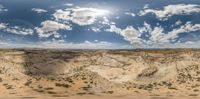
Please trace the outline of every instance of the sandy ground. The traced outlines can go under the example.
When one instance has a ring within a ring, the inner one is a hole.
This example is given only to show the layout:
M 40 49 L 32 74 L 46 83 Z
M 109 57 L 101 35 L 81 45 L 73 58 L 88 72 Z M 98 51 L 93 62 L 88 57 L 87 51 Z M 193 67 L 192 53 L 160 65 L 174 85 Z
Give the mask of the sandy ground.
M 160 96 L 156 97 L 145 96 L 147 97 L 143 96 L 145 97 L 118 97 L 104 96 L 71 96 L 69 97 L 1 97 L 0 99 L 14 99 L 12 98 L 17 99 L 139 99 L 137 98 L 142 99 L 199 99 L 199 97 L 158 97 Z
M 47 50 L 49 49 L 42 50 L 36 49 L 38 50 L 28 49 L 30 50 L 20 49 L 21 50 L 2 49 L 0 52 L 0 97 L 5 98 L 25 98 L 56 99 L 54 98 L 63 99 L 103 99 L 132 99 L 136 98 L 147 99 L 196 99 L 200 98 L 200 50 L 194 49 L 185 49 L 163 50 L 91 50 L 73 50 L 69 51 L 63 50 Z

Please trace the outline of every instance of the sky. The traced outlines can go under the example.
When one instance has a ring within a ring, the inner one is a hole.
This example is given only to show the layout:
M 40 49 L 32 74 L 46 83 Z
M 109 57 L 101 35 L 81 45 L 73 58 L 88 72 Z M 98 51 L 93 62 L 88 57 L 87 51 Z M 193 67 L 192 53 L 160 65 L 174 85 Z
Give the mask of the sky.
M 200 1 L 198 0 L 0 0 L 0 48 L 55 48 L 78 49 L 123 49 L 146 48 L 200 48 Z

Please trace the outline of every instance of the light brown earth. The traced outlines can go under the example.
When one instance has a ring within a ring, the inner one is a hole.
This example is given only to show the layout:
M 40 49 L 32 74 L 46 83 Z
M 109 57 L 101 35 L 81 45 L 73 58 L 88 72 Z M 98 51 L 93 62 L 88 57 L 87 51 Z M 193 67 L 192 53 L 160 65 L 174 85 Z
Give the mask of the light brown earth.
M 151 50 L 75 50 L 71 51 L 61 50 L 29 50 L 0 49 L 0 97 L 5 98 L 41 98 L 48 99 L 44 97 L 55 99 L 56 98 L 66 99 L 70 98 L 75 99 L 103 99 L 101 98 L 110 99 L 136 99 L 140 98 L 149 99 L 188 99 L 200 98 L 200 50 L 198 49 Z

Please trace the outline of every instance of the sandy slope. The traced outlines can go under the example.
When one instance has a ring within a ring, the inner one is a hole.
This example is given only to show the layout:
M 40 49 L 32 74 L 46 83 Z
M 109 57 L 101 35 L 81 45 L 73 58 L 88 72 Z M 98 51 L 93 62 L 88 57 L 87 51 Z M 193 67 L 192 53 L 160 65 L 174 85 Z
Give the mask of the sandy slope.
M 85 99 L 102 97 L 107 99 L 111 97 L 116 98 L 116 97 L 126 99 L 132 98 L 134 97 L 158 99 L 168 98 L 173 99 L 185 97 L 186 98 L 198 98 L 200 90 L 200 50 L 193 50 L 189 49 L 185 50 L 181 49 L 175 50 L 145 50 L 123 51 L 108 51 L 104 50 L 94 51 L 90 50 L 86 51 L 74 51 L 52 50 L 0 50 L 0 97 L 22 97 L 26 98 L 41 97 L 52 97 L 52 99 L 56 97 L 73 98 L 79 99 L 84 97 Z

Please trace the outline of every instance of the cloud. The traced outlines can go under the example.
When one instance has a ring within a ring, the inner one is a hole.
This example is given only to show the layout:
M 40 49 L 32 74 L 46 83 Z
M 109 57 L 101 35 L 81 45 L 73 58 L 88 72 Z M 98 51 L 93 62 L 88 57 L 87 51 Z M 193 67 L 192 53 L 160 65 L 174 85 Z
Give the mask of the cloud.
M 190 45 L 195 43 L 196 42 L 188 41 L 184 43 L 184 44 L 188 45 L 186 44 Z
M 170 17 L 174 15 L 189 15 L 193 13 L 197 13 L 200 12 L 200 6 L 195 4 L 178 4 L 174 5 L 171 5 L 165 6 L 163 10 L 151 9 L 147 8 L 142 11 L 140 11 L 139 15 L 141 16 L 145 15 L 149 13 L 151 13 L 155 14 L 158 19 L 162 20 L 162 19 L 166 20 Z
M 149 43 L 159 44 L 163 42 L 164 41 L 159 40 L 161 39 L 166 36 L 165 35 L 164 32 L 163 34 L 164 30 L 160 25 L 159 27 L 155 27 L 153 30 L 149 31 L 148 31 L 150 35 L 150 38 L 148 38 L 152 41 L 148 42 Z
M 200 31 L 200 24 L 192 24 L 191 22 L 187 22 L 187 23 L 177 28 L 172 29 L 172 31 L 166 32 L 162 26 L 156 26 L 152 28 L 148 23 L 144 22 L 144 26 L 142 27 L 138 27 L 137 29 L 131 26 L 128 26 L 124 29 L 118 28 L 114 25 L 110 25 L 110 27 L 109 29 L 105 29 L 107 30 L 105 31 L 112 32 L 119 34 L 124 37 L 124 39 L 130 42 L 134 47 L 138 47 L 153 46 L 160 46 L 164 44 L 170 45 L 168 44 L 175 44 L 180 42 L 174 42 L 178 37 L 179 39 L 179 34 L 185 33 L 189 33 L 197 31 Z M 145 37 L 148 39 L 142 39 L 142 35 L 145 33 L 147 33 L 149 34 Z
M 85 42 L 81 43 L 76 43 L 70 42 L 66 43 L 68 42 L 63 43 L 62 41 L 62 43 L 56 42 L 44 42 L 40 45 L 45 46 L 45 48 L 59 48 L 74 49 L 128 49 L 133 48 L 133 47 L 129 45 L 125 45 L 113 43 L 104 41 L 93 41 L 95 42 L 88 41 L 86 40 Z
M 31 29 L 29 29 L 18 27 L 19 26 L 15 26 L 13 27 L 7 28 L 3 31 L 16 34 L 21 35 L 31 35 L 35 32 Z
M 97 41 L 99 40 L 91 41 L 86 41 L 88 40 L 85 41 L 81 43 L 67 42 L 59 41 L 55 41 L 51 42 L 49 41 L 34 43 L 35 44 L 31 43 L 15 43 L 15 44 L 7 42 L 0 42 L 1 48 L 40 48 L 57 49 L 130 49 L 134 48 L 130 45 L 127 45 L 114 43 L 103 41 Z
M 9 26 L 9 24 L 7 23 L 0 23 L 0 31 L 1 31 L 14 34 L 21 35 L 32 35 L 34 32 L 34 30 L 29 28 L 24 28 L 20 26 Z M 4 11 L 8 11 L 4 6 L 0 4 L 0 12 Z
M 3 12 L 8 11 L 4 6 L 0 4 L 0 12 Z
M 101 32 L 100 28 L 94 27 L 93 27 L 90 29 L 94 32 Z
M 144 21 L 144 26 L 142 27 L 138 27 L 138 31 L 142 34 L 144 33 L 148 33 L 149 34 L 145 37 L 149 38 L 146 40 L 142 40 L 148 45 L 153 44 L 157 44 L 161 43 L 160 39 L 164 36 L 164 29 L 160 26 L 158 26 L 153 28 L 149 25 L 151 24 L 149 24 L 145 22 Z
M 104 16 L 102 20 L 99 21 L 99 23 L 103 25 L 100 26 L 106 25 L 110 26 L 111 25 L 115 25 L 116 23 L 111 21 L 106 17 Z
M 93 42 L 89 41 L 86 41 L 82 43 L 64 42 L 47 42 L 49 41 L 34 43 L 17 43 L 7 42 L 1 41 L 0 44 L 1 48 L 39 48 L 56 49 L 133 49 L 138 47 L 134 47 L 131 45 L 127 45 L 114 43 L 103 41 L 97 41 L 97 40 Z M 161 45 L 163 46 L 157 45 L 146 45 L 141 47 L 144 48 L 200 48 L 200 42 L 187 41 L 187 42 L 180 43 L 180 42 L 173 44 L 169 43 Z
M 179 20 L 175 22 L 176 23 L 170 26 L 173 28 L 179 26 L 184 23 L 180 20 Z
M 39 13 L 44 13 L 48 11 L 43 9 L 37 8 L 32 8 L 32 11 Z
M 148 24 L 147 22 L 138 27 L 139 23 L 133 23 L 133 26 L 118 27 L 116 26 L 125 25 L 126 23 L 115 25 L 119 22 L 112 22 L 112 17 L 118 19 L 122 16 L 118 15 L 110 17 L 107 17 L 107 14 L 113 13 L 107 10 L 96 8 L 80 7 L 76 7 L 72 4 L 64 4 L 67 6 L 73 6 L 66 9 L 58 9 L 52 14 L 51 19 L 41 22 L 39 27 L 38 26 L 33 29 L 28 28 L 24 28 L 20 26 L 10 26 L 6 23 L 0 23 L 0 31 L 2 31 L 19 35 L 32 35 L 35 31 L 40 38 L 47 38 L 53 36 L 52 41 L 57 40 L 63 39 L 60 34 L 58 30 L 72 30 L 72 25 L 76 24 L 75 26 L 79 25 L 84 26 L 89 30 L 95 32 L 100 32 L 105 31 L 115 33 L 123 37 L 123 39 L 129 42 L 135 47 L 151 47 L 172 46 L 179 45 L 183 44 L 184 46 L 192 44 L 197 44 L 193 40 L 187 41 L 187 39 L 182 40 L 180 34 L 193 32 L 200 31 L 200 24 L 194 24 L 190 22 L 185 23 L 185 21 L 177 20 L 172 23 L 174 24 L 167 27 L 158 24 L 156 26 L 150 24 L 155 24 L 153 23 Z M 175 15 L 190 15 L 194 13 L 200 13 L 200 6 L 195 4 L 177 4 L 175 5 L 168 5 L 163 7 L 163 9 L 150 9 L 149 5 L 145 5 L 142 11 L 139 12 L 139 15 L 142 16 L 150 13 L 155 15 L 159 20 L 157 20 L 158 23 L 162 20 L 166 20 L 171 17 Z M 81 43 L 72 43 L 54 42 L 48 42 L 42 43 L 41 47 L 46 47 L 53 48 L 55 47 L 74 48 L 120 48 L 116 46 L 120 44 L 116 44 L 110 43 L 108 42 L 95 40 L 94 42 L 88 41 Z M 33 8 L 32 11 L 39 13 L 43 13 L 48 11 L 38 8 Z M 134 13 L 130 12 L 124 12 L 121 14 L 125 14 L 137 18 Z M 1 4 L 0 6 L 0 11 L 8 11 Z M 180 41 L 176 41 L 180 38 Z M 128 48 L 127 46 L 122 48 Z M 166 24 L 171 23 L 170 21 Z M 106 27 L 109 26 L 109 28 Z M 136 21 L 139 22 L 141 21 Z
M 75 4 L 69 3 L 64 4 L 67 6 L 73 6 Z
M 20 35 L 31 35 L 35 32 L 34 31 L 33 29 L 29 29 L 18 26 L 9 26 L 9 24 L 4 23 L 0 23 L 0 30 L 6 32 Z
M 149 36 L 149 41 L 146 41 L 150 44 L 158 44 L 171 43 L 171 41 L 173 41 L 179 37 L 179 34 L 184 33 L 189 33 L 193 32 L 198 31 L 200 30 L 200 24 L 193 24 L 190 22 L 185 23 L 187 24 L 180 26 L 179 28 L 175 28 L 171 30 L 173 31 L 165 32 L 164 28 L 160 26 L 156 27 L 153 28 L 153 29 L 150 27 L 149 26 L 147 23 L 144 23 L 144 27 L 142 29 L 144 30 L 141 32 L 145 32 L 144 31 L 149 33 L 150 37 Z M 179 42 L 174 42 L 177 43 Z
M 114 25 L 110 25 L 110 28 L 105 30 L 108 32 L 114 32 L 120 34 L 122 30 L 123 29 L 118 28 Z
M 106 10 L 104 10 L 93 8 L 83 8 L 77 7 L 75 8 L 68 8 L 64 10 L 60 9 L 56 10 L 54 14 L 53 13 L 53 18 L 51 22 L 51 20 L 47 20 L 41 23 L 41 27 L 37 27 L 35 28 L 40 37 L 48 37 L 52 35 L 57 36 L 54 38 L 58 38 L 59 36 L 58 30 L 72 30 L 72 24 L 69 22 L 80 25 L 81 26 L 94 24 L 93 23 L 97 20 L 95 19 L 101 16 L 104 21 L 107 19 L 104 17 L 103 16 L 108 13 L 110 13 Z M 100 28 L 102 27 L 92 27 L 92 28 L 88 30 L 91 30 L 95 32 L 99 32 L 101 31 Z
M 103 16 L 109 13 L 109 12 L 110 11 L 101 9 L 93 8 L 67 8 L 69 9 L 61 10 L 62 9 L 56 10 L 56 11 L 53 15 L 55 18 L 56 19 L 58 20 L 71 21 L 76 24 L 83 26 L 86 25 L 90 25 L 94 23 L 95 23 L 96 19 L 97 18 L 101 16 Z
M 175 24 L 175 26 L 181 25 L 182 23 L 182 21 L 178 20 Z
M 128 26 L 124 29 L 118 28 L 114 25 L 110 25 L 110 28 L 105 30 L 109 32 L 114 32 L 124 37 L 124 39 L 128 41 L 135 46 L 139 47 L 141 43 L 142 38 L 141 40 L 140 36 L 141 38 L 141 32 L 138 31 L 138 30 L 131 26 Z
M 131 44 L 140 44 L 141 42 L 141 38 L 140 40 L 141 33 L 137 30 L 131 26 L 128 26 L 126 29 L 122 30 L 120 34 L 124 37 L 125 40 L 130 41 Z
M 56 10 L 56 11 L 53 15 L 56 20 L 65 20 L 66 21 L 71 20 L 71 11 L 68 11 L 67 9 L 67 11 L 59 9 L 60 10 Z
M 0 23 L 0 30 L 7 28 L 7 25 L 9 24 L 4 23 Z
M 57 36 L 56 34 L 58 34 L 57 31 L 61 29 L 64 30 L 71 30 L 72 29 L 70 25 L 64 24 L 49 20 L 47 20 L 41 23 L 41 27 L 37 27 L 35 28 L 40 38 L 41 37 L 48 37 L 54 34 Z
M 145 4 L 143 8 L 146 9 L 150 8 L 149 7 L 149 4 Z
M 152 31 L 152 29 L 149 23 L 148 25 L 145 21 L 144 23 L 144 27 L 138 27 L 138 29 L 141 33 L 146 32 Z
M 136 15 L 134 13 L 130 12 L 125 12 L 125 15 L 132 16 L 130 17 L 135 17 Z
M 183 25 L 179 28 L 174 29 L 163 36 L 160 40 L 160 41 L 165 42 L 169 42 L 169 40 L 173 40 L 179 37 L 177 36 L 182 33 L 188 33 L 198 31 L 200 30 L 200 24 L 193 24 L 190 22 L 188 22 L 184 25 Z

